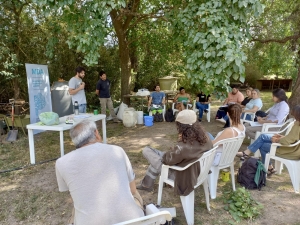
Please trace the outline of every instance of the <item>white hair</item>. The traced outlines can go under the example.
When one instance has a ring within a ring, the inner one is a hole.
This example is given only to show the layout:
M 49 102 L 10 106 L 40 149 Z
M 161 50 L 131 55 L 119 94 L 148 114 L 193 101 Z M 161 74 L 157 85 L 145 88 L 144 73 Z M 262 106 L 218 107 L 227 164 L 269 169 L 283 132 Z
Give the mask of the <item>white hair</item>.
M 95 131 L 97 130 L 97 127 L 94 121 L 88 120 L 83 120 L 74 126 L 70 131 L 70 136 L 72 140 L 76 147 L 76 148 L 80 148 L 85 145 L 96 141 L 97 140 Z

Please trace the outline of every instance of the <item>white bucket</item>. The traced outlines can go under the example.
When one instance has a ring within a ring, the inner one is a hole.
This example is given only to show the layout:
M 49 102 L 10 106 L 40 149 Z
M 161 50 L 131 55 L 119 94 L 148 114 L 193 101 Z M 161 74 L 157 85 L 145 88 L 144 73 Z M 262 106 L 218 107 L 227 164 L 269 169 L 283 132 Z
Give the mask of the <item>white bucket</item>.
M 134 112 L 134 108 L 129 108 L 125 109 L 125 110 L 123 114 L 123 125 L 126 127 L 134 127 L 136 125 L 137 121 L 137 114 L 135 110 Z
M 137 114 L 137 124 L 143 124 L 143 111 L 138 111 L 136 112 Z

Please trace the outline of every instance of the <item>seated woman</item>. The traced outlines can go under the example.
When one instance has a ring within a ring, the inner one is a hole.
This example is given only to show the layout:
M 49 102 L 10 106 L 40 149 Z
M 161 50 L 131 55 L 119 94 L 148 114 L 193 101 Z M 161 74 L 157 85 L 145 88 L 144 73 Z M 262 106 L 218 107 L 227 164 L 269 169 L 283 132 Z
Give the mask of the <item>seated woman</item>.
M 176 95 L 174 99 L 174 103 L 176 104 L 175 107 L 177 109 L 180 111 L 184 109 L 181 108 L 182 104 L 179 103 L 184 103 L 186 104 L 191 102 L 191 98 L 190 95 L 186 93 L 184 87 L 180 87 L 180 92 Z
M 248 87 L 246 90 L 246 96 L 242 102 L 241 103 L 242 108 L 244 108 L 248 102 L 252 99 L 252 92 L 253 88 L 252 87 Z
M 161 170 L 162 164 L 173 166 L 174 165 L 183 167 L 195 161 L 201 157 L 203 153 L 213 148 L 212 143 L 207 134 L 201 126 L 194 111 L 190 110 L 181 110 L 176 117 L 176 123 L 179 139 L 176 145 L 170 150 L 165 153 L 147 146 L 143 150 L 143 154 L 150 164 L 148 168 L 145 176 L 141 182 L 141 184 L 137 186 L 137 189 L 149 191 L 153 190 L 154 183 Z M 183 171 L 175 171 L 175 177 L 174 190 L 178 195 L 185 196 L 192 192 L 197 182 L 198 175 L 200 174 L 199 164 L 195 164 Z
M 249 157 L 250 153 L 255 153 L 259 149 L 262 157 L 262 161 L 264 164 L 265 160 L 266 154 L 270 152 L 270 148 L 272 143 L 279 143 L 283 145 L 289 145 L 299 141 L 300 137 L 300 105 L 296 105 L 292 111 L 292 115 L 295 117 L 296 121 L 290 132 L 285 136 L 277 134 L 273 135 L 262 134 L 250 145 L 248 147 L 245 151 L 237 153 L 237 156 L 246 158 Z M 300 145 L 293 147 L 286 147 L 282 146 L 278 147 L 275 155 L 286 159 L 295 160 L 300 160 Z M 273 167 L 271 162 L 268 169 L 268 174 L 270 175 L 276 172 Z
M 260 93 L 258 89 L 253 89 L 251 93 L 252 97 L 252 99 L 248 102 L 243 110 L 243 113 L 249 112 L 256 113 L 263 105 L 263 104 L 260 98 Z M 225 128 L 230 126 L 230 122 L 227 116 L 223 118 L 226 120 L 226 123 L 224 127 Z M 251 115 L 247 114 L 245 119 L 248 120 L 252 120 Z M 241 118 L 243 118 L 244 114 L 242 114 Z
M 242 109 L 240 105 L 236 104 L 228 106 L 228 111 L 227 113 L 230 121 L 231 127 L 229 127 L 218 133 L 215 138 L 209 133 L 208 132 L 210 139 L 211 139 L 213 144 L 214 144 L 224 139 L 236 137 L 245 136 L 245 126 L 241 123 L 240 118 L 242 113 Z
M 280 125 L 284 123 L 284 119 L 289 113 L 290 108 L 289 107 L 287 103 L 287 99 L 288 99 L 284 90 L 282 89 L 277 89 L 272 92 L 273 95 L 272 100 L 273 100 L 275 104 L 270 109 L 266 117 L 261 117 L 257 116 L 257 119 L 258 123 L 262 124 L 267 123 L 276 123 Z M 262 126 L 254 126 L 252 127 L 249 123 L 245 124 L 246 130 L 246 136 L 250 137 L 251 139 L 255 139 L 256 132 L 262 130 Z

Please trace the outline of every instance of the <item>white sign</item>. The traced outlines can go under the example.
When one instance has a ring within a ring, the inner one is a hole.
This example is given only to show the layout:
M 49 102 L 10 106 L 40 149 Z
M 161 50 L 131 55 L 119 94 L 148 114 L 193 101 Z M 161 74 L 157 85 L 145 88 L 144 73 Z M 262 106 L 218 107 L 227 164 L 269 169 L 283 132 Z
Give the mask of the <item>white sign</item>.
M 27 79 L 29 96 L 30 112 L 30 123 L 35 123 L 40 121 L 39 118 L 39 114 L 43 112 L 52 112 L 52 107 L 50 87 L 49 78 L 48 68 L 47 65 L 27 64 L 26 62 L 25 67 L 26 67 Z

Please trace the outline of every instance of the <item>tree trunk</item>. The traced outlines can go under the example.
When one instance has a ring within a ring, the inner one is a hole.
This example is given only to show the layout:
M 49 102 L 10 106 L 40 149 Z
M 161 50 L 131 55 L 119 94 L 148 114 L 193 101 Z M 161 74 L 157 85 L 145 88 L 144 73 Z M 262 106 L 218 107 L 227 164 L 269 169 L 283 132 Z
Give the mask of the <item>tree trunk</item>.
M 300 67 L 299 65 L 298 71 L 298 75 L 295 83 L 292 90 L 292 94 L 288 101 L 289 105 L 291 109 L 295 106 L 300 104 L 300 94 L 299 96 L 300 90 Z

